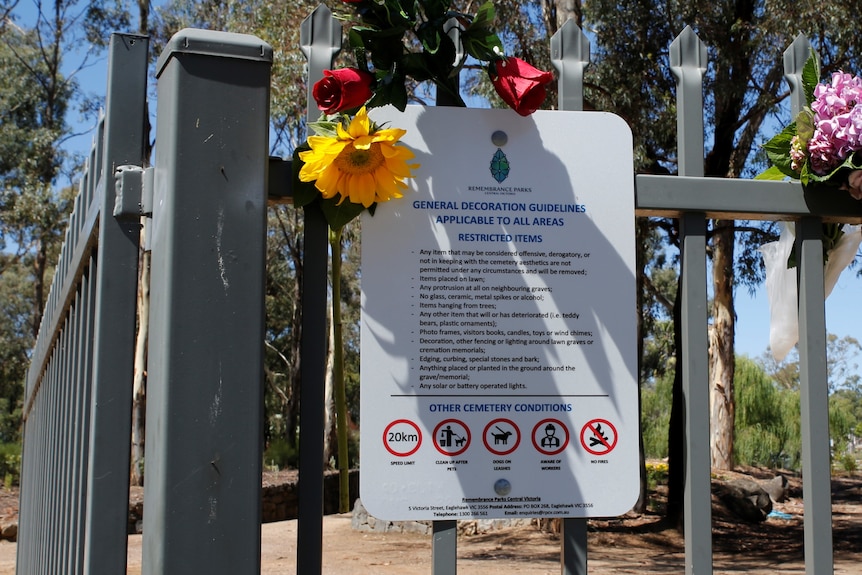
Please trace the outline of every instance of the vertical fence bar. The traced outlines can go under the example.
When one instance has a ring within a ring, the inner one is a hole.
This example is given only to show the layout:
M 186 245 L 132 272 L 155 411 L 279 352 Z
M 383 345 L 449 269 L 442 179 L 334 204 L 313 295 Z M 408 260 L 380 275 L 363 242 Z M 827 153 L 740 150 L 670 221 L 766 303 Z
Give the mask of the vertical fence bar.
M 804 519 L 804 552 L 806 575 L 814 575 L 833 572 L 831 497 L 831 475 L 826 348 L 825 301 L 822 244 L 822 226 L 819 218 L 807 217 L 798 221 L 797 234 L 799 320 L 800 390 Z
M 90 255 L 88 270 L 83 277 L 81 285 L 81 298 L 84 308 L 81 315 L 80 335 L 82 343 L 79 353 L 79 364 L 77 394 L 75 405 L 75 442 L 74 462 L 75 476 L 74 480 L 70 530 L 71 536 L 71 545 L 74 555 L 70 559 L 70 572 L 82 573 L 84 561 L 84 539 L 86 500 L 86 472 L 88 464 L 88 438 L 90 419 L 89 403 L 92 380 L 92 357 L 89 344 L 93 335 L 93 328 L 95 309 L 95 291 L 96 259 Z
M 143 574 L 167 575 L 196 573 L 242 575 L 260 572 L 265 242 L 270 78 L 272 47 L 251 35 L 186 29 L 174 35 L 157 64 L 158 100 L 156 161 L 153 212 L 145 490 L 146 509 L 143 542 Z
M 828 390 L 826 353 L 825 293 L 823 272 L 822 225 L 819 218 L 804 217 L 797 224 L 797 262 L 799 331 L 800 387 L 804 518 L 804 553 L 806 574 L 832 573 L 833 569 L 830 456 L 830 442 L 828 418 Z M 811 53 L 810 42 L 800 34 L 784 53 L 784 67 L 785 77 L 791 89 L 791 117 L 795 118 L 806 104 L 802 81 L 802 70 Z
M 702 212 L 685 213 L 680 222 L 681 260 L 680 264 L 682 332 L 682 382 L 684 401 L 685 448 L 684 527 L 687 574 L 707 575 L 712 572 L 711 495 L 709 425 L 708 352 L 706 274 L 706 217 Z M 704 175 L 703 110 L 702 77 L 707 65 L 706 47 L 689 26 L 670 45 L 670 67 L 677 79 L 678 155 L 679 175 L 700 177 Z
M 324 463 L 323 459 L 325 426 L 324 420 L 327 334 L 327 293 L 328 225 L 318 204 L 315 202 L 304 207 L 304 262 L 301 304 L 302 308 L 300 410 L 301 432 L 299 438 L 299 463 L 300 473 L 298 487 L 297 573 L 312 575 L 322 573 L 322 540 Z M 300 47 L 308 62 L 307 73 L 307 121 L 317 120 L 317 108 L 312 93 L 312 87 L 323 75 L 323 71 L 330 68 L 342 45 L 341 25 L 325 5 L 320 5 L 302 22 L 300 32 Z
M 80 545 L 68 526 L 83 515 L 81 509 L 70 504 L 80 493 L 80 480 L 85 470 L 75 464 L 73 455 L 81 440 L 75 432 L 79 419 L 74 411 L 75 400 L 89 382 L 81 382 L 79 369 L 91 350 L 89 337 L 81 329 L 90 311 L 82 305 L 82 296 L 90 262 L 90 250 L 93 245 L 96 213 L 80 193 L 70 215 L 54 276 L 44 310 L 25 387 L 23 415 L 23 441 L 18 543 L 16 570 L 22 574 L 68 572 L 81 572 L 75 558 L 80 555 Z M 81 190 L 89 177 L 86 172 L 81 179 Z
M 590 41 L 573 20 L 569 18 L 550 40 L 551 61 L 558 74 L 558 105 L 560 110 L 575 111 L 583 111 L 583 72 L 590 60 Z M 587 519 L 566 517 L 562 519 L 561 544 L 561 563 L 563 575 L 586 575 L 588 570 L 587 529 Z
M 113 34 L 110 45 L 104 128 L 104 151 L 96 151 L 91 157 L 91 169 L 102 168 L 89 176 L 98 183 L 100 218 L 98 252 L 99 264 L 95 279 L 96 293 L 93 347 L 93 377 L 88 436 L 88 464 L 86 482 L 86 514 L 83 559 L 86 574 L 122 573 L 126 567 L 132 379 L 135 335 L 138 267 L 139 227 L 138 223 L 118 221 L 112 217 L 115 195 L 113 167 L 125 164 L 141 165 L 144 160 L 146 105 L 146 85 L 148 41 L 145 37 L 123 34 Z
M 433 520 L 432 525 L 432 575 L 454 575 L 457 571 L 457 520 Z M 435 106 L 456 106 L 463 105 L 460 96 L 460 76 L 457 75 L 449 79 L 448 86 L 435 85 Z M 461 40 L 460 41 L 461 28 L 456 19 L 449 19 L 444 28 L 456 47 L 455 61 L 458 61 L 462 55 Z

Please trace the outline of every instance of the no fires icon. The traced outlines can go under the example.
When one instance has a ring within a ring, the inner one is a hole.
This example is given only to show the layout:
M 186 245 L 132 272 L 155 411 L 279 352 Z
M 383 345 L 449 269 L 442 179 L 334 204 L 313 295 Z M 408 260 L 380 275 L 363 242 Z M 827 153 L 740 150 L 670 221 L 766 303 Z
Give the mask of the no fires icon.
M 612 451 L 616 445 L 618 436 L 615 426 L 607 420 L 603 419 L 593 419 L 583 426 L 580 433 L 580 441 L 585 450 L 594 455 L 606 455 Z

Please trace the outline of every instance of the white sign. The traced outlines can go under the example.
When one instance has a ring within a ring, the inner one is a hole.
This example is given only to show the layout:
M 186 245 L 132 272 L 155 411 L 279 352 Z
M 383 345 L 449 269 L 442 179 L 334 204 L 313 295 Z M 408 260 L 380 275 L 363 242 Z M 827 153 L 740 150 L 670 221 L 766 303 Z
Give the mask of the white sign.
M 635 270 L 634 184 L 631 131 L 618 116 L 597 112 L 538 112 L 524 119 L 513 111 L 410 106 L 404 114 L 392 109 L 372 111 L 373 120 L 408 130 L 402 141 L 413 149 L 420 167 L 405 197 L 379 205 L 374 216 L 362 214 L 361 426 L 361 499 L 372 515 L 390 520 L 528 517 L 584 517 L 621 515 L 633 507 L 639 488 Z

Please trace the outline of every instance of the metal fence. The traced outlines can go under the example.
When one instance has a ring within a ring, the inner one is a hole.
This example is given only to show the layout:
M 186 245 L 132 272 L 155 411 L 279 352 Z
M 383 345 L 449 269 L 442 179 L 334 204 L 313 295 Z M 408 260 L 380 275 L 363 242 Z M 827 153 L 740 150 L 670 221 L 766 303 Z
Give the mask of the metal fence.
M 260 573 L 260 515 L 262 444 L 264 241 L 267 197 L 289 195 L 289 162 L 267 158 L 271 47 L 253 36 L 186 29 L 173 38 L 157 64 L 158 104 L 155 169 L 145 167 L 147 39 L 135 35 L 114 35 L 111 42 L 106 109 L 74 209 L 37 342 L 25 393 L 24 442 L 17 573 L 125 573 L 136 286 L 141 215 L 152 213 L 152 262 L 143 573 Z M 701 77 L 706 67 L 706 48 L 688 27 L 671 45 L 671 66 L 678 80 L 679 176 L 636 176 L 637 215 L 680 219 L 682 254 L 683 389 L 685 401 L 685 572 L 712 573 L 711 498 L 710 490 L 706 248 L 707 218 L 797 221 L 806 574 L 817 575 L 833 571 L 824 292 L 820 221 L 862 222 L 861 206 L 846 195 L 810 196 L 796 183 L 703 178 L 703 107 Z M 323 498 L 323 396 L 326 300 L 327 228 L 321 212 L 305 209 L 300 487 L 297 573 L 321 573 Z M 552 38 L 552 58 L 559 75 L 560 109 L 581 110 L 583 105 L 582 72 L 589 59 L 589 43 L 571 20 Z M 301 26 L 301 48 L 308 59 L 309 88 L 331 65 L 341 46 L 341 25 L 321 5 Z M 562 573 L 587 573 L 586 519 L 564 519 L 561 547 Z M 456 522 L 435 521 L 431 563 L 434 574 L 456 573 Z M 796 110 L 802 103 L 800 75 L 809 47 L 802 37 L 784 55 Z
M 113 167 L 121 165 L 142 165 L 145 143 L 147 38 L 130 35 L 114 35 L 110 46 L 107 103 L 81 182 L 41 324 L 24 395 L 24 444 L 22 461 L 17 573 L 79 573 L 86 568 L 90 572 L 112 573 L 124 572 L 129 483 L 129 436 L 118 430 L 130 430 L 131 382 L 135 333 L 139 235 L 139 225 L 112 218 L 114 195 Z

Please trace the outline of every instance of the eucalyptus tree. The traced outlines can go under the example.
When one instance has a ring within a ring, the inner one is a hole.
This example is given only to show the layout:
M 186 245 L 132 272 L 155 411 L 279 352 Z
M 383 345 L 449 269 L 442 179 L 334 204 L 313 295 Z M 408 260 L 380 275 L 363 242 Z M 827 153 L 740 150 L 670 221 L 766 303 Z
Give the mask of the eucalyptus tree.
M 748 0 L 705 4 L 691 0 L 660 2 L 640 0 L 546 0 L 530 3 L 502 0 L 496 1 L 505 39 L 514 43 L 514 50 L 540 51 L 538 37 L 548 37 L 560 26 L 563 18 L 572 17 L 591 39 L 592 61 L 585 74 L 585 108 L 615 112 L 628 122 L 634 134 L 635 170 L 641 173 L 675 173 L 677 169 L 675 87 L 669 59 L 669 44 L 689 24 L 708 48 L 709 61 L 704 74 L 704 96 L 707 133 L 703 172 L 710 177 L 747 177 L 765 167 L 758 146 L 789 119 L 781 53 L 799 33 L 806 35 L 821 56 L 824 76 L 839 69 L 860 70 L 860 59 L 853 8 L 847 4 L 796 2 L 789 0 Z M 739 285 L 752 286 L 763 281 L 763 269 L 754 246 L 773 239 L 773 227 L 728 220 L 711 220 L 709 228 L 709 253 L 712 264 L 712 324 L 710 329 L 711 451 L 713 466 L 726 469 L 733 467 L 735 309 L 732 296 Z M 675 221 L 652 220 L 650 226 L 663 230 L 670 245 L 674 245 L 679 232 Z M 682 486 L 672 465 L 670 515 L 678 512 Z M 669 441 L 680 448 L 681 429 L 670 430 Z
M 6 422 L 18 414 L 31 349 L 38 329 L 52 265 L 57 255 L 56 249 L 63 226 L 68 203 L 53 189 L 63 160 L 58 145 L 65 132 L 64 117 L 70 93 L 61 75 L 54 73 L 40 51 L 37 33 L 20 27 L 9 13 L 0 27 L 0 74 L 4 79 L 0 86 L 0 301 L 0 389 L 2 420 Z M 18 440 L 17 422 L 3 426 L 1 442 Z
M 0 34 L 0 71 L 5 79 L 0 89 L 0 183 L 0 243 L 9 255 L 6 265 L 26 263 L 29 269 L 30 314 L 27 322 L 32 338 L 37 333 L 45 297 L 51 244 L 56 242 L 62 230 L 65 206 L 54 189 L 64 159 L 59 145 L 68 133 L 65 117 L 73 86 L 59 73 L 59 61 L 47 60 L 38 32 L 23 29 L 13 22 L 7 22 Z
M 79 160 L 64 149 L 68 139 L 75 135 L 71 116 L 77 107 L 83 111 L 92 110 L 90 99 L 77 80 L 78 74 L 92 63 L 107 40 L 107 31 L 126 25 L 127 19 L 121 5 L 106 1 L 59 0 L 27 2 L 0 0 L 0 115 L 0 301 L 0 420 L 0 441 L 17 441 L 23 385 L 35 336 L 38 331 L 45 301 L 76 186 L 72 179 Z

